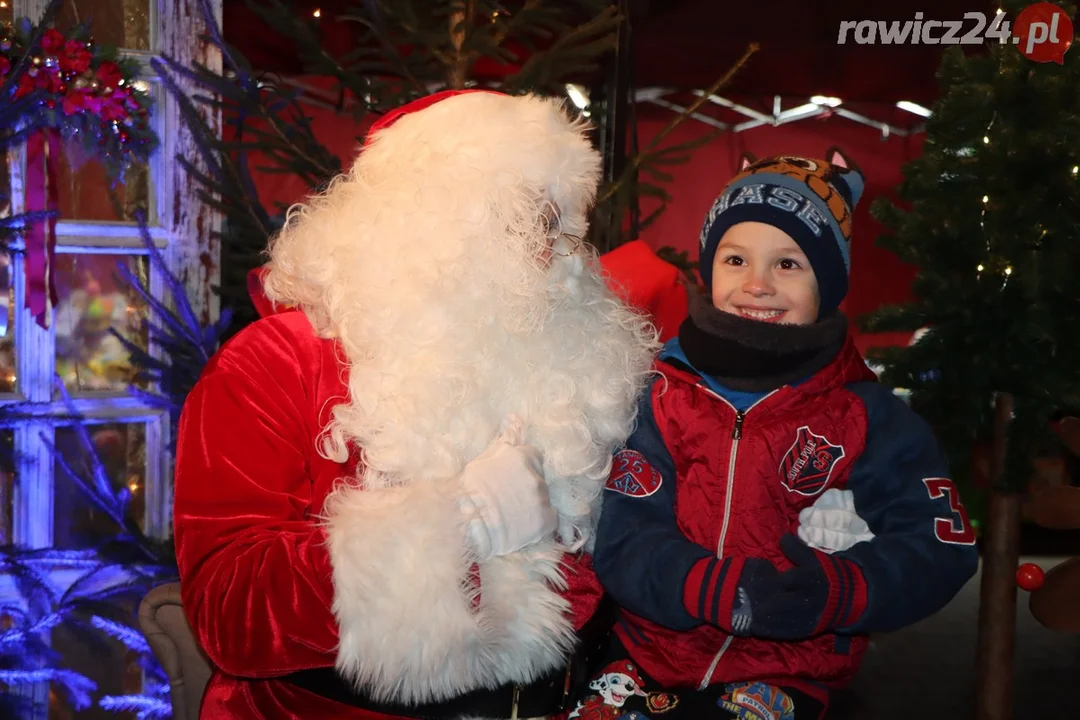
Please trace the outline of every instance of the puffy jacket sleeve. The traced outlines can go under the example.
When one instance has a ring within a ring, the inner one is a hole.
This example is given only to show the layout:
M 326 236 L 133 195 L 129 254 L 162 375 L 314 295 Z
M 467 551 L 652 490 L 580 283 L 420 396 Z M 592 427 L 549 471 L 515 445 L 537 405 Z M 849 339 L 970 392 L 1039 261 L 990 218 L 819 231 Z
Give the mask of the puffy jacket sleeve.
M 978 559 L 976 537 L 960 498 L 957 487 L 949 477 L 947 462 L 928 424 L 884 386 L 874 383 L 856 383 L 850 387 L 865 403 L 868 419 L 868 434 L 865 449 L 856 462 L 847 487 L 852 491 L 857 512 L 876 537 L 835 555 L 850 558 L 862 569 L 867 589 L 867 607 L 848 632 L 888 632 L 917 622 L 942 609 L 977 571 Z
M 601 584 L 619 605 L 642 617 L 672 629 L 683 630 L 701 625 L 707 614 L 701 603 L 705 578 L 728 570 L 712 551 L 689 540 L 678 527 L 675 514 L 675 467 L 654 414 L 653 401 L 665 381 L 659 379 L 647 392 L 640 409 L 636 428 L 623 449 L 617 453 L 607 485 L 594 551 L 594 567 Z

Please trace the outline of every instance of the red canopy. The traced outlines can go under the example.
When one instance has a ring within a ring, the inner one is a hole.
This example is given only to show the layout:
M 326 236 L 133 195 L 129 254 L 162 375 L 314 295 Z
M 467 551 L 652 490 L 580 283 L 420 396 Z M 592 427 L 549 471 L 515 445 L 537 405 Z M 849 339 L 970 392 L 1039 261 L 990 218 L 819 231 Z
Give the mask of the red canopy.
M 729 97 L 770 97 L 774 95 L 797 98 L 821 95 L 840 97 L 846 101 L 893 102 L 906 99 L 928 106 L 937 93 L 935 76 L 943 45 L 859 45 L 852 35 L 844 46 L 837 43 L 841 22 L 863 20 L 914 20 L 918 11 L 924 20 L 964 21 L 962 33 L 975 27 L 974 19 L 964 20 L 964 13 L 982 11 L 990 19 L 997 5 L 983 0 L 937 0 L 933 3 L 902 0 L 890 3 L 867 3 L 863 0 L 779 0 L 731 3 L 714 0 L 631 0 L 636 58 L 633 81 L 636 87 L 658 86 L 694 89 L 707 87 L 721 77 L 752 41 L 762 48 L 723 94 Z M 227 41 L 245 54 L 256 68 L 291 74 L 302 72 L 299 63 L 282 42 L 252 14 L 243 2 L 231 2 L 224 5 L 224 30 Z M 323 21 L 321 29 L 328 49 L 337 56 L 348 52 L 355 42 L 350 25 Z M 350 4 L 348 0 L 301 0 L 294 5 L 330 19 Z M 977 52 L 982 45 L 965 46 Z

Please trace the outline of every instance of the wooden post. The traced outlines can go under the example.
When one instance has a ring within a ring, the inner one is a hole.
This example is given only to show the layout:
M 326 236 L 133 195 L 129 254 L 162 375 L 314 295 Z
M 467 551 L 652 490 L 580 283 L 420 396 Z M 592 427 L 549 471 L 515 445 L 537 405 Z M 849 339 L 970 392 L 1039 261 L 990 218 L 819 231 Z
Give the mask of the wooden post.
M 994 441 L 989 506 L 983 555 L 978 624 L 976 720 L 1011 720 L 1013 711 L 1013 695 L 1012 691 L 1017 593 L 1015 575 L 1019 557 L 1021 506 L 1021 493 L 1004 491 L 998 488 L 1004 471 L 1006 436 L 1013 409 L 1013 397 L 1001 392 L 995 401 Z
M 179 155 L 187 159 L 203 172 L 207 172 L 194 136 L 182 118 L 176 101 L 166 94 L 156 111 L 162 114 L 161 146 L 157 152 L 162 168 L 156 183 L 156 224 L 165 230 L 168 238 L 167 259 L 170 267 L 184 283 L 186 294 L 200 322 L 206 324 L 217 321 L 220 311 L 220 299 L 214 288 L 221 284 L 221 250 L 218 235 L 221 228 L 221 215 L 200 198 L 201 187 L 176 160 Z M 222 22 L 222 0 L 152 0 L 156 5 L 156 52 L 167 55 L 186 68 L 198 64 L 220 73 L 224 64 L 219 48 L 205 38 L 209 28 L 208 13 L 219 30 Z M 199 109 L 213 134 L 221 136 L 221 112 L 201 105 Z M 189 95 L 206 92 L 184 76 L 174 76 L 175 81 Z M 159 273 L 152 273 L 151 280 L 154 295 L 171 303 L 171 298 L 161 291 Z

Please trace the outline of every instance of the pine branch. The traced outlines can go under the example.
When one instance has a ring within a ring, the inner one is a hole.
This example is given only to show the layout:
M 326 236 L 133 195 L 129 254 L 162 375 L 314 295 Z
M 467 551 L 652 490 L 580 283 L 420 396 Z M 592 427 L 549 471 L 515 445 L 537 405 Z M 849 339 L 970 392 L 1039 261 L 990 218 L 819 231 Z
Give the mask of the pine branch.
M 146 302 L 149 310 L 148 318 L 143 321 L 143 328 L 150 340 L 145 350 L 113 329 L 109 330 L 129 352 L 132 365 L 138 368 L 137 379 L 152 381 L 160 387 L 160 393 L 151 393 L 133 388 L 133 394 L 169 409 L 173 424 L 177 423 L 184 400 L 221 342 L 226 329 L 231 322 L 231 314 L 227 308 L 213 324 L 203 326 L 194 312 L 181 280 L 171 271 L 151 238 L 143 216 L 137 215 L 142 241 L 150 260 L 151 272 L 158 273 L 166 289 L 166 298 L 157 297 L 121 262 L 117 266 L 121 279 Z M 152 351 L 156 348 L 161 351 L 161 357 L 155 357 Z
M 145 655 L 151 654 L 151 650 L 142 632 L 116 622 L 95 615 L 91 620 L 91 625 L 108 636 L 123 643 L 128 650 Z
M 99 702 L 99 706 L 103 709 L 115 712 L 122 712 L 135 713 L 138 720 L 153 720 L 172 717 L 172 706 L 168 698 L 153 697 L 146 695 L 125 695 L 123 696 L 103 696 Z
M 47 668 L 38 670 L 0 670 L 0 684 L 13 688 L 44 683 L 52 683 L 58 686 L 66 697 L 70 705 L 77 711 L 85 710 L 92 706 L 91 694 L 97 689 L 96 683 L 75 671 L 57 668 Z

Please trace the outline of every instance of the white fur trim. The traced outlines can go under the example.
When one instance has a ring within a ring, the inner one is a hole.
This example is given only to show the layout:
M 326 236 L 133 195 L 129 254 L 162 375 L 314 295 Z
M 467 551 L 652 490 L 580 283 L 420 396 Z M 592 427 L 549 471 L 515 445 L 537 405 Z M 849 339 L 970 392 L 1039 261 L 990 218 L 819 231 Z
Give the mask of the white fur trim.
M 337 490 L 326 503 L 326 526 L 335 592 L 333 608 L 339 624 L 338 672 L 373 699 L 406 702 L 439 701 L 479 687 L 493 688 L 509 682 L 528 683 L 562 664 L 574 641 L 567 603 L 557 592 L 563 581 L 557 553 L 552 545 L 490 560 L 481 567 L 480 606 L 474 611 L 467 577 L 472 561 L 465 547 L 463 517 L 456 504 L 457 489 L 444 480 L 366 491 L 353 486 Z

